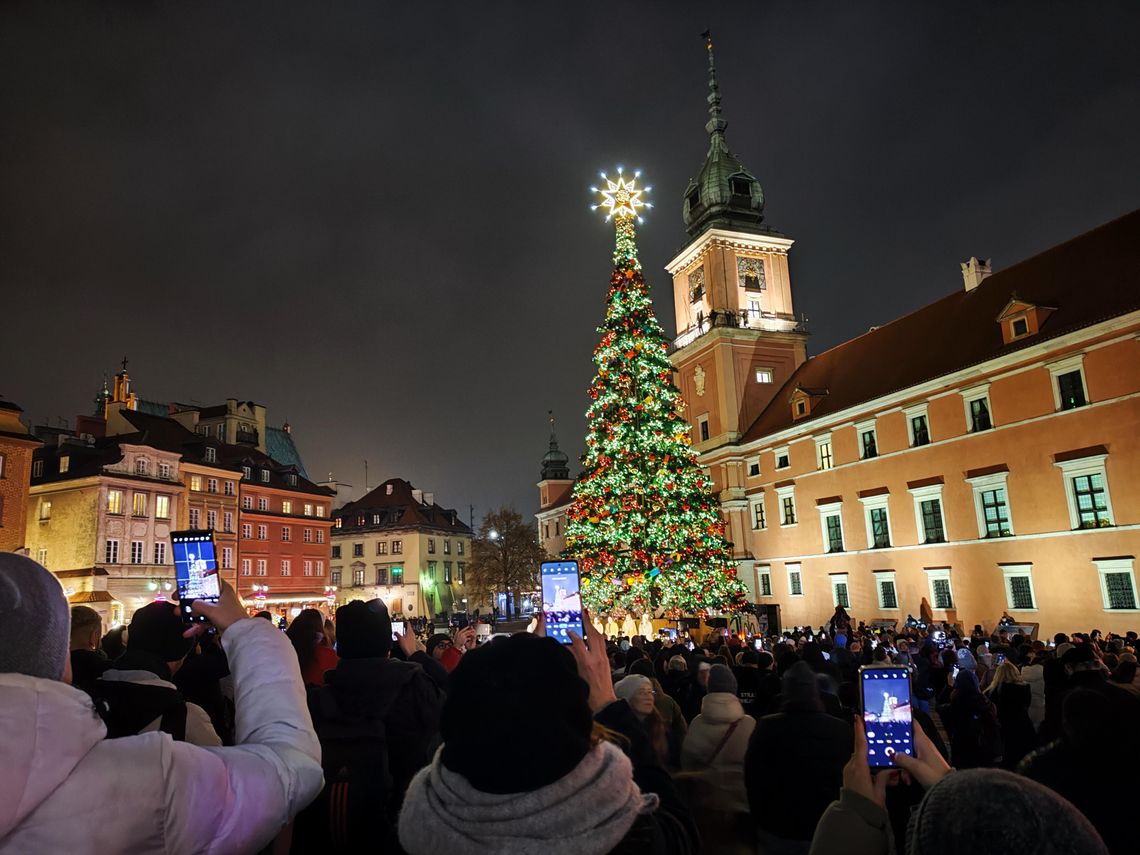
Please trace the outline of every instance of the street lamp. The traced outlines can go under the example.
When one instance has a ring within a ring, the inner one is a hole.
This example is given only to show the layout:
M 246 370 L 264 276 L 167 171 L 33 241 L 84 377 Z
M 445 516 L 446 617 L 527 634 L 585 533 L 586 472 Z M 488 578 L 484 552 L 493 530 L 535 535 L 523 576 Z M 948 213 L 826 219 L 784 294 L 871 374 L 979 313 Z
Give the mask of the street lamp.
M 488 538 L 499 546 L 499 562 L 504 584 L 504 612 L 507 619 L 510 619 L 510 593 L 506 562 L 506 546 L 505 539 L 501 538 L 499 532 L 493 528 L 488 532 Z

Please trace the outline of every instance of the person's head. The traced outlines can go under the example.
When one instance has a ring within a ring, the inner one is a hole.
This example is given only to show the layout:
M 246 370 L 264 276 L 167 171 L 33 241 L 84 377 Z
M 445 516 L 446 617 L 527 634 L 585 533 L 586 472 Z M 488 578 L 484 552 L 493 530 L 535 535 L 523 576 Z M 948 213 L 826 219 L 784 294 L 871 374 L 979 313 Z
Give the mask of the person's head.
M 962 699 L 966 699 L 980 694 L 979 681 L 974 671 L 966 670 L 960 670 L 957 676 L 954 680 L 954 692 L 957 697 Z
M 594 721 L 588 702 L 589 687 L 579 676 L 571 652 L 553 639 L 521 633 L 505 638 L 497 638 L 465 655 L 451 675 L 440 724 L 443 745 L 441 759 L 445 768 L 464 777 L 476 789 L 486 793 L 505 794 L 529 792 L 553 783 L 572 771 L 590 750 Z M 540 745 L 539 759 L 531 752 L 508 751 L 488 762 L 488 745 Z
M 16 553 L 0 552 L 0 673 L 18 673 L 33 677 L 70 682 L 70 614 L 64 593 L 57 579 L 37 562 Z
M 627 702 L 634 714 L 640 718 L 648 717 L 655 710 L 655 693 L 651 681 L 645 676 L 634 674 L 623 678 L 614 685 L 614 691 L 618 698 Z
M 1059 632 L 1054 635 L 1053 639 L 1056 646 L 1060 646 L 1061 644 L 1068 643 L 1069 639 L 1068 635 L 1062 632 Z
M 976 671 L 977 665 L 974 655 L 967 648 L 963 648 L 957 651 L 956 664 L 961 671 Z
M 1132 684 L 1135 678 L 1137 670 L 1137 662 L 1133 656 L 1126 660 L 1122 657 L 1111 676 L 1111 682 L 1123 685 L 1128 685 Z
M 688 665 L 683 655 L 678 654 L 669 658 L 667 665 L 667 672 L 678 672 L 683 673 L 688 670 Z
M 70 649 L 94 651 L 99 649 L 102 636 L 102 618 L 96 610 L 80 605 L 71 607 Z
M 697 663 L 696 677 L 698 685 L 707 691 L 708 679 L 712 664 L 709 660 L 703 659 Z
M 884 645 L 880 645 L 874 649 L 872 656 L 873 663 L 885 663 L 888 659 L 888 653 L 886 648 Z
M 782 703 L 782 708 L 787 711 L 817 711 L 822 710 L 822 703 L 815 674 L 806 662 L 799 661 L 789 667 L 783 677 L 781 685 Z
M 1024 684 L 1025 682 L 1020 671 L 1013 662 L 1006 660 L 996 668 L 990 684 L 989 691 L 993 691 L 1006 684 Z
M 448 635 L 437 634 L 432 636 L 426 643 L 426 649 L 429 656 L 436 660 L 440 660 L 447 649 L 451 648 L 454 644 Z
M 129 626 L 129 646 L 126 655 L 137 657 L 144 655 L 165 664 L 172 676 L 177 672 L 194 644 L 182 636 L 186 628 L 175 606 L 167 602 L 153 602 L 135 611 Z
M 909 644 L 908 640 L 904 638 L 899 638 L 895 646 L 900 654 L 909 652 Z
M 906 850 L 911 855 L 932 855 L 949 852 L 977 855 L 1007 855 L 1012 852 L 1032 852 L 1058 855 L 1107 855 L 1107 850 L 1093 826 L 1073 805 L 1050 789 L 1032 780 L 1003 770 L 989 769 L 968 769 L 945 776 L 928 790 L 910 820 Z
M 272 613 L 266 610 L 263 610 L 256 613 L 255 617 L 265 619 L 266 621 L 273 622 L 274 619 Z
M 737 680 L 732 670 L 724 665 L 716 664 L 710 669 L 708 681 L 708 693 L 726 693 L 736 696 L 738 689 Z
M 368 602 L 353 601 L 337 609 L 338 654 L 341 659 L 385 658 L 389 655 L 392 645 L 392 630 L 386 607 L 381 600 L 375 599 Z
M 300 612 L 287 629 L 286 634 L 290 640 L 297 654 L 300 666 L 303 670 L 316 659 L 316 648 L 325 640 L 323 615 L 315 609 L 305 609 Z
M 774 669 L 775 665 L 775 660 L 772 654 L 767 651 L 755 651 L 756 660 L 756 664 L 759 669 L 763 671 L 769 671 Z
M 122 655 L 126 648 L 126 643 L 128 636 L 126 626 L 119 626 L 111 629 L 102 638 L 100 644 L 102 650 L 107 659 L 113 661 Z
M 336 643 L 336 630 L 334 622 L 331 619 L 325 618 L 323 624 L 323 629 L 327 645 L 331 648 L 335 647 Z

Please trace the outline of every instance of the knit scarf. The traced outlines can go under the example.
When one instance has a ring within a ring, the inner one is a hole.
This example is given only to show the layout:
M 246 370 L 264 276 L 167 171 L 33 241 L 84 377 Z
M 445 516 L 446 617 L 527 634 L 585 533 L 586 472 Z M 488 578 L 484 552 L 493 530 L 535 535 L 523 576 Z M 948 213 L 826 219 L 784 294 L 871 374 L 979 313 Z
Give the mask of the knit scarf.
M 571 772 L 549 785 L 530 792 L 511 794 L 490 794 L 474 789 L 464 777 L 443 767 L 440 749 L 430 764 L 414 776 L 404 800 L 398 827 L 400 843 L 410 855 L 485 855 L 496 852 L 508 852 L 520 855 L 601 855 L 613 849 L 628 832 L 638 815 L 655 810 L 660 802 L 656 794 L 642 794 L 633 779 L 632 764 L 619 747 L 603 741 L 592 748 Z

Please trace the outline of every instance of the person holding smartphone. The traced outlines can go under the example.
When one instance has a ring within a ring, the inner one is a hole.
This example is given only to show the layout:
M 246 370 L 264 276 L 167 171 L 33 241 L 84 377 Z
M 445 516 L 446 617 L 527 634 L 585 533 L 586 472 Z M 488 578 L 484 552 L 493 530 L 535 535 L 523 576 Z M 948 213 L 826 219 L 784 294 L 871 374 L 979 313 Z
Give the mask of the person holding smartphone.
M 220 632 L 233 677 L 237 718 L 236 746 L 206 749 L 174 740 L 159 731 L 111 740 L 88 695 L 70 686 L 68 651 L 69 619 L 67 602 L 57 578 L 31 559 L 14 553 L 0 553 L 0 720 L 6 724 L 0 731 L 0 852 L 254 853 L 270 842 L 321 789 L 320 748 L 310 722 L 296 657 L 286 638 L 267 622 L 250 618 L 234 590 L 222 581 L 219 603 L 196 601 L 192 610 Z M 191 637 L 207 629 L 203 623 L 186 630 Z

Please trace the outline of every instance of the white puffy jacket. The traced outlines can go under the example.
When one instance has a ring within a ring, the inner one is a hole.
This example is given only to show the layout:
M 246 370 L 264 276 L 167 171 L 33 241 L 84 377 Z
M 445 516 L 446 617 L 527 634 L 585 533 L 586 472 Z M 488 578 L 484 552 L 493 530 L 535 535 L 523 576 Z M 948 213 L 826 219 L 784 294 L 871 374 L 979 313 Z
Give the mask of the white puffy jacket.
M 0 674 L 0 853 L 65 853 L 71 855 L 122 853 L 239 853 L 258 851 L 316 796 L 322 785 L 320 747 L 309 716 L 296 656 L 286 637 L 267 621 L 252 619 L 236 622 L 222 637 L 235 683 L 236 747 L 204 748 L 172 740 L 166 733 L 149 733 L 109 741 L 88 695 L 64 683 L 16 674 Z

